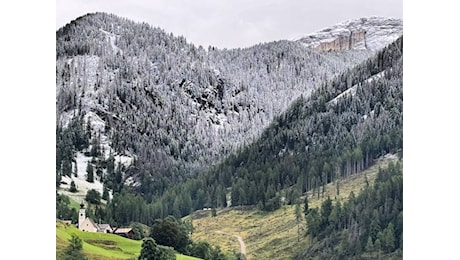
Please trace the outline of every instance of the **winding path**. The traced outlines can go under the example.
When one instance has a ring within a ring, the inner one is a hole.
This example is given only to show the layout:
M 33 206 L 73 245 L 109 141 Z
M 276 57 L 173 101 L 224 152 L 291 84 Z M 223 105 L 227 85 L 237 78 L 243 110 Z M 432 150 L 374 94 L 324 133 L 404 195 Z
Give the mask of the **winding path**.
M 216 231 L 216 233 L 228 235 L 236 237 L 240 245 L 240 250 L 242 255 L 243 254 L 246 258 L 246 246 L 241 236 L 231 234 L 220 231 Z

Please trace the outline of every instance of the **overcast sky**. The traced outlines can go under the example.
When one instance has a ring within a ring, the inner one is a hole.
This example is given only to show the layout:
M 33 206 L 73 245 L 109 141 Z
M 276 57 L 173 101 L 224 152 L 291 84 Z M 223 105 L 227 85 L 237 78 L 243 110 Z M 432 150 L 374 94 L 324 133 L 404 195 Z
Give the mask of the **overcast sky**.
M 179 0 L 56 0 L 56 30 L 72 20 L 87 13 L 96 11 L 112 13 L 139 22 L 145 22 L 177 35 L 184 35 L 189 42 L 206 47 L 210 45 L 222 48 L 245 47 L 262 42 L 285 39 L 294 39 L 345 20 L 373 16 L 383 16 L 403 19 L 403 4 L 401 0 L 302 0 Z

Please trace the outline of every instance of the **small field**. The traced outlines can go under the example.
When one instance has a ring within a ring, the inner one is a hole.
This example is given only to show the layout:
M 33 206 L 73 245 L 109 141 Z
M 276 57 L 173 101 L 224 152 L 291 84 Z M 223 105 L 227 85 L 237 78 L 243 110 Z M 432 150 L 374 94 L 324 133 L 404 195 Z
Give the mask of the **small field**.
M 200 211 L 195 213 L 193 220 L 194 232 L 192 235 L 192 240 L 203 240 L 207 241 L 211 244 L 220 246 L 223 250 L 229 251 L 240 252 L 240 246 L 235 235 L 241 236 L 246 245 L 247 259 L 288 259 L 293 257 L 299 248 L 307 248 L 309 241 L 303 237 L 306 229 L 304 218 L 299 226 L 295 217 L 295 205 L 285 205 L 273 212 L 263 212 L 253 207 L 247 207 L 242 209 L 236 208 L 229 208 L 218 210 L 216 217 L 211 217 L 211 212 Z M 349 178 L 339 183 L 339 194 L 337 194 L 337 183 L 332 183 L 327 185 L 324 193 L 324 197 L 320 194 L 319 199 L 316 193 L 308 192 L 310 207 L 319 207 L 328 194 L 333 201 L 341 200 L 345 201 L 352 190 L 356 196 L 365 185 L 366 175 L 370 186 L 374 182 L 379 167 L 386 168 L 391 161 L 396 162 L 397 158 L 393 156 L 387 156 L 368 169 Z M 298 233 L 300 233 L 300 239 L 298 242 Z
M 68 240 L 71 238 L 71 234 L 75 233 L 79 238 L 83 240 L 83 253 L 88 256 L 89 259 L 94 260 L 104 260 L 133 259 L 137 259 L 140 253 L 142 241 L 138 241 L 129 239 L 116 235 L 103 233 L 83 232 L 72 226 L 57 222 L 56 223 L 56 259 L 60 259 L 62 258 L 61 254 L 69 244 Z M 177 254 L 175 259 L 186 260 L 198 260 L 200 259 L 183 255 Z

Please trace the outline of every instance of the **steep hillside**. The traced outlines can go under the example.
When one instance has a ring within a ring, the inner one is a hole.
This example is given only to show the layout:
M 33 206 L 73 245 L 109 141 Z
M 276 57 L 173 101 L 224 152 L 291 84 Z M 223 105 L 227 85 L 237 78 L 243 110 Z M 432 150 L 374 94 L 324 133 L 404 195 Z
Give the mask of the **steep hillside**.
M 80 17 L 56 32 L 56 51 L 57 187 L 63 175 L 84 177 L 89 162 L 99 172 L 94 179 L 101 194 L 104 186 L 114 192 L 118 192 L 125 186 L 129 186 L 149 201 L 165 192 L 170 185 L 205 171 L 232 152 L 256 139 L 262 130 L 266 127 L 300 95 L 305 97 L 322 83 L 374 54 L 378 48 L 357 49 L 323 52 L 307 46 L 303 41 L 281 41 L 258 45 L 243 49 L 221 50 L 211 47 L 206 50 L 188 43 L 184 37 L 176 37 L 150 25 L 136 23 L 110 14 L 96 13 Z M 381 42 L 381 46 L 390 43 L 388 37 L 380 37 L 375 26 L 391 26 L 395 34 L 402 34 L 402 22 L 396 20 L 390 25 L 385 18 L 365 26 L 367 32 L 366 36 Z
M 402 259 L 403 255 L 403 183 L 402 164 L 398 162 L 390 165 L 385 169 L 378 170 L 374 185 L 366 185 L 358 195 L 350 194 L 349 199 L 341 203 L 333 203 L 329 197 L 321 204 L 321 208 L 310 208 L 306 216 L 307 232 L 312 244 L 303 250 L 295 259 Z
M 319 193 L 326 184 L 348 177 L 355 173 L 372 165 L 375 159 L 387 153 L 402 152 L 402 100 L 402 37 L 373 57 L 317 89 L 308 97 L 301 97 L 284 113 L 277 117 L 255 142 L 241 149 L 201 177 L 176 186 L 165 193 L 161 200 L 156 201 L 156 205 L 169 212 L 179 216 L 187 214 L 191 208 L 236 206 L 237 205 L 256 205 L 261 209 L 269 211 L 277 209 L 282 201 L 281 190 L 291 188 L 285 199 L 290 203 L 300 194 L 312 189 Z M 230 191 L 230 200 L 226 195 Z
M 298 201 L 302 212 L 299 220 L 296 219 L 296 205 L 284 205 L 279 209 L 272 212 L 260 211 L 254 207 L 241 210 L 237 208 L 217 210 L 217 216 L 213 217 L 210 211 L 199 211 L 192 214 L 194 230 L 192 236 L 194 240 L 202 240 L 211 241 L 225 250 L 239 252 L 240 246 L 235 236 L 241 236 L 246 246 L 246 259 L 292 259 L 295 255 L 300 254 L 311 245 L 311 240 L 305 236 L 307 225 L 303 211 L 304 205 L 304 195 Z M 390 163 L 395 163 L 399 160 L 394 155 L 388 155 L 379 159 L 375 165 L 348 178 L 341 181 L 338 189 L 336 183 L 331 183 L 325 186 L 325 194 L 318 197 L 312 189 L 305 194 L 309 197 L 309 208 L 319 208 L 329 195 L 334 203 L 340 201 L 344 204 L 351 192 L 357 195 L 366 187 L 366 183 L 373 185 L 379 169 L 386 169 Z
M 318 193 L 324 193 L 324 186 L 329 183 L 339 181 L 373 165 L 375 159 L 387 153 L 402 153 L 402 36 L 372 58 L 351 69 L 313 91 L 310 96 L 300 98 L 285 112 L 278 116 L 256 141 L 232 154 L 216 166 L 192 179 L 171 186 L 152 201 L 145 200 L 138 194 L 123 192 L 113 198 L 107 209 L 106 217 L 108 222 L 113 221 L 122 225 L 133 221 L 149 224 L 156 218 L 163 218 L 170 214 L 179 217 L 188 215 L 191 211 L 205 207 L 221 208 L 230 206 L 253 205 L 264 211 L 274 211 L 283 204 L 292 204 L 297 197 L 309 190 L 313 190 Z

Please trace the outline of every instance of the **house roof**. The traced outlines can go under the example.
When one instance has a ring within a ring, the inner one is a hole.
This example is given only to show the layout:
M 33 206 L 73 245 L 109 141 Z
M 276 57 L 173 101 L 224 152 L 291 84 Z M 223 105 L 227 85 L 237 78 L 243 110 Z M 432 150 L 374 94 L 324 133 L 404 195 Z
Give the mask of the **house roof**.
M 133 230 L 131 229 L 133 228 L 118 228 L 112 233 L 127 233 Z
M 97 224 L 97 229 L 102 231 L 107 230 L 107 229 L 112 230 L 112 229 L 109 224 Z

